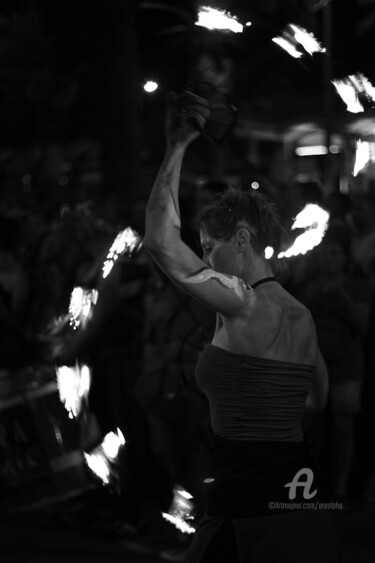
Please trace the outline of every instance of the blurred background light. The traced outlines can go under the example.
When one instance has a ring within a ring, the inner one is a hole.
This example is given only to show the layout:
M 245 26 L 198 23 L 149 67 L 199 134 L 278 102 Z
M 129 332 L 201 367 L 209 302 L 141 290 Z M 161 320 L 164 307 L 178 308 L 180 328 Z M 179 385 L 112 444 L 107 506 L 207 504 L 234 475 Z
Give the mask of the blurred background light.
M 145 83 L 143 87 L 146 93 L 152 93 L 154 92 L 158 89 L 159 85 L 154 81 L 150 80 Z

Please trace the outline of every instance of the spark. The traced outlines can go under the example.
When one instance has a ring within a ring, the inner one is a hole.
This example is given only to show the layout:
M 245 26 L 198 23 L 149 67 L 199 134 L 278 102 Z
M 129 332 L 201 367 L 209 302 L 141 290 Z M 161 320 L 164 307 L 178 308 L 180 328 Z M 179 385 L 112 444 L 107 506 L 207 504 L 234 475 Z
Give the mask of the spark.
M 196 529 L 190 522 L 194 521 L 193 511 L 194 509 L 193 499 L 192 495 L 179 486 L 176 486 L 173 491 L 174 495 L 169 513 L 162 512 L 163 518 L 173 524 L 181 533 L 189 534 L 195 533 Z
M 310 250 L 320 244 L 324 236 L 328 226 L 329 218 L 329 213 L 318 205 L 309 203 L 302 210 L 297 216 L 292 226 L 292 230 L 297 229 L 305 229 L 305 231 L 295 239 L 294 243 L 284 252 L 278 253 L 278 258 L 296 256 L 300 254 L 305 254 Z
M 274 254 L 274 249 L 272 247 L 268 246 L 267 248 L 266 246 L 264 253 L 265 251 L 265 257 L 266 259 L 270 259 Z
M 112 472 L 112 467 L 118 456 L 120 450 L 126 443 L 125 439 L 119 428 L 117 428 L 117 433 L 111 432 L 105 436 L 101 444 L 90 453 L 83 452 L 87 464 L 91 471 L 100 478 L 105 485 L 109 484 Z
M 83 402 L 87 397 L 90 389 L 91 381 L 91 375 L 89 367 L 85 365 L 80 366 L 77 362 L 75 367 L 65 366 L 57 366 L 56 373 L 57 385 L 61 402 L 63 403 L 71 419 L 78 416 L 81 411 Z
M 77 330 L 80 325 L 84 328 L 91 316 L 98 297 L 98 290 L 88 290 L 81 287 L 76 287 L 72 290 L 69 307 L 69 323 L 73 330 Z
M 230 31 L 236 33 L 242 33 L 244 27 L 238 20 L 236 16 L 231 15 L 228 11 L 216 9 L 208 6 L 200 6 L 198 14 L 198 18 L 195 25 L 207 28 L 207 29 L 211 30 Z M 251 22 L 247 22 L 246 25 L 248 28 L 251 24 Z
M 102 271 L 103 273 L 103 278 L 107 277 L 112 269 L 116 261 L 123 253 L 127 253 L 130 255 L 135 249 L 140 247 L 141 241 L 140 237 L 131 227 L 127 227 L 127 228 L 119 232 L 111 246 L 103 265 Z

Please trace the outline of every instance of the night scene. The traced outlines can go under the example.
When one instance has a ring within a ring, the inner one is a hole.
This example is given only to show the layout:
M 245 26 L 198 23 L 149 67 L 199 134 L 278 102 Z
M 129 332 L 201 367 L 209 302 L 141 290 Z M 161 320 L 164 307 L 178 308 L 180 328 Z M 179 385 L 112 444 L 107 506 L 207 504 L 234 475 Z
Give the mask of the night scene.
M 375 559 L 375 24 L 375 0 L 0 0 L 0 560 L 5 563 L 66 563 L 372 563 Z

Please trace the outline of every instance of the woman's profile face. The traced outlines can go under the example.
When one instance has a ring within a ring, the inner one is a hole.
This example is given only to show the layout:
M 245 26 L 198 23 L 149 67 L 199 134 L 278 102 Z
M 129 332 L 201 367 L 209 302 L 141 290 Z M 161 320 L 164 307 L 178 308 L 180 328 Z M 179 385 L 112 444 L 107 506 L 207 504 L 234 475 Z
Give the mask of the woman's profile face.
M 204 227 L 200 230 L 200 240 L 203 253 L 202 259 L 207 266 L 212 269 L 221 273 L 232 275 L 236 275 L 237 267 L 237 260 L 236 262 L 237 255 L 234 243 L 232 239 L 228 241 L 222 241 L 214 238 L 209 235 Z

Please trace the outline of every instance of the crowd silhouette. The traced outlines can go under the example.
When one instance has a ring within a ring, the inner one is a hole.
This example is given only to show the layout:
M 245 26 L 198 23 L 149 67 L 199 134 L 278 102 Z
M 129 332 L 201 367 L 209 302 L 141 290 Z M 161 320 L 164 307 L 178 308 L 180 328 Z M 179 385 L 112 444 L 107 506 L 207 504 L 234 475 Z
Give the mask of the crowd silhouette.
M 54 213 L 35 208 L 3 202 L 0 217 L 0 320 L 1 328 L 0 369 L 2 377 L 12 378 L 13 374 L 29 365 L 72 365 L 77 359 L 89 363 L 93 376 L 89 399 L 92 427 L 91 446 L 114 427 L 121 428 L 129 441 L 131 453 L 120 476 L 122 484 L 120 500 L 116 500 L 116 514 L 136 524 L 142 519 L 142 502 L 152 499 L 165 510 L 171 501 L 173 486 L 178 482 L 192 493 L 199 508 L 201 500 L 200 475 L 209 428 L 208 406 L 195 381 L 194 368 L 201 351 L 211 338 L 215 320 L 213 314 L 173 286 L 142 249 L 132 259 L 119 259 L 108 278 L 104 280 L 101 269 L 106 252 L 119 230 L 131 224 L 142 235 L 142 200 L 114 223 L 109 204 L 105 211 L 88 200 Z M 305 255 L 290 258 L 285 287 L 309 308 L 315 320 L 319 343 L 328 368 L 330 380 L 329 400 L 322 414 L 305 421 L 306 436 L 323 473 L 330 496 L 348 504 L 354 497 L 364 503 L 375 499 L 374 420 L 375 387 L 374 383 L 375 199 L 372 193 L 326 193 L 318 183 L 296 181 L 290 190 L 280 190 L 280 202 L 287 226 L 307 202 L 318 203 L 330 213 L 329 227 L 321 244 Z M 76 286 L 99 289 L 99 298 L 91 324 L 62 345 L 48 336 L 56 320 L 68 310 L 71 291 Z M 207 203 L 226 183 L 210 182 L 201 189 L 189 190 L 197 198 L 183 203 L 183 236 L 196 250 L 198 246 L 194 230 L 195 210 L 203 198 Z

